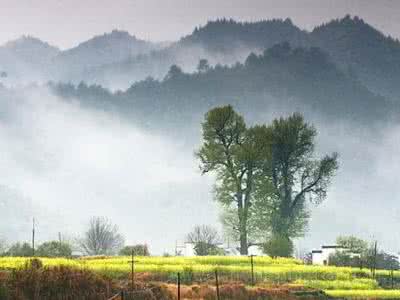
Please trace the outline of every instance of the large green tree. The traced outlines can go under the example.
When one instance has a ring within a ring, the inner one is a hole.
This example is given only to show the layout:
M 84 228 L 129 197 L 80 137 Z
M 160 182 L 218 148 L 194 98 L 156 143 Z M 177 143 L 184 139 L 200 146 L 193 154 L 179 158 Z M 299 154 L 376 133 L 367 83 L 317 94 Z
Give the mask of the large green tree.
M 236 227 L 235 228 L 239 236 L 241 254 L 247 254 L 249 243 L 248 239 L 250 218 L 252 202 L 252 193 L 254 184 L 261 171 L 261 165 L 268 152 L 264 133 L 265 127 L 259 127 L 247 128 L 243 118 L 233 110 L 232 106 L 216 107 L 208 112 L 202 125 L 204 142 L 197 154 L 201 162 L 200 167 L 203 173 L 215 172 L 217 176 L 216 189 L 216 199 L 225 207 L 227 211 L 235 212 Z
M 289 240 L 292 238 L 303 234 L 309 218 L 307 207 L 307 202 L 318 203 L 324 200 L 327 194 L 327 189 L 338 167 L 337 153 L 326 155 L 320 159 L 315 159 L 315 147 L 317 131 L 312 125 L 306 122 L 301 114 L 296 113 L 286 118 L 275 119 L 269 127 L 267 140 L 270 140 L 270 156 L 264 167 L 265 176 L 256 196 L 261 204 L 268 207 L 267 214 L 269 218 L 269 224 L 272 236 L 281 236 Z M 272 186 L 273 195 L 264 190 L 271 191 Z

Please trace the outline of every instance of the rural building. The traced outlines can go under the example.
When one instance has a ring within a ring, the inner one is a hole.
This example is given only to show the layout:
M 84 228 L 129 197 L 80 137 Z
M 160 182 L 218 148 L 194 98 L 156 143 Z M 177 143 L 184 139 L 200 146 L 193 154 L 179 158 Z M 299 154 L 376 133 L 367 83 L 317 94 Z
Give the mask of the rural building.
M 313 250 L 312 253 L 312 264 L 319 265 L 329 265 L 329 257 L 339 251 L 341 252 L 349 250 L 346 248 L 341 246 L 335 245 L 324 245 L 318 250 Z M 359 254 L 355 253 L 349 253 L 349 255 L 354 256 L 359 256 Z

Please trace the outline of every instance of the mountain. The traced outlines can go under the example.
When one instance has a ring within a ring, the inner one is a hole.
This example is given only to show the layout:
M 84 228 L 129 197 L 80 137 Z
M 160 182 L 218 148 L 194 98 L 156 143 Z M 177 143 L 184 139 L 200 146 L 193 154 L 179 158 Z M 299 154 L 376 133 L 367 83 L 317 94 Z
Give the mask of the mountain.
M 293 48 L 286 42 L 270 48 L 259 55 L 252 54 L 242 63 L 230 67 L 218 65 L 193 73 L 186 73 L 176 66 L 172 66 L 163 80 L 148 79 L 135 83 L 127 91 L 112 93 L 99 86 L 88 86 L 84 84 L 76 86 L 62 84 L 50 86 L 53 91 L 64 98 L 79 99 L 84 105 L 95 106 L 102 110 L 119 111 L 130 119 L 134 119 L 140 124 L 154 128 L 162 128 L 166 129 L 188 127 L 192 124 L 198 124 L 192 120 L 200 118 L 211 107 L 229 103 L 241 110 L 254 115 L 265 111 L 288 112 L 298 111 L 327 120 L 359 122 L 359 124 L 367 124 L 385 120 L 398 109 L 382 97 L 372 93 L 358 81 L 344 73 L 333 63 L 328 55 L 318 48 Z
M 37 38 L 29 36 L 25 36 L 16 40 L 11 41 L 0 47 L 0 71 L 7 73 L 7 77 L 14 82 L 21 84 L 26 82 L 35 81 L 39 78 L 44 79 L 44 75 L 43 70 L 47 68 L 49 62 L 60 53 L 59 49 L 44 42 Z
M 9 79 L 16 83 L 20 83 L 55 80 L 76 81 L 86 80 L 82 75 L 86 69 L 101 65 L 123 61 L 131 57 L 158 49 L 164 45 L 140 40 L 124 31 L 115 30 L 93 38 L 80 44 L 76 47 L 63 51 L 44 42 L 36 38 L 30 37 L 23 37 L 15 41 L 10 42 L 0 48 L 0 71 L 7 73 Z
M 400 100 L 400 88 L 399 84 L 400 78 L 400 43 L 399 41 L 385 35 L 357 17 L 346 16 L 342 19 L 334 20 L 328 23 L 315 28 L 310 34 L 314 45 L 324 49 L 342 69 L 354 75 L 372 91 L 388 97 L 392 99 Z
M 0 51 L 6 51 L 13 54 L 16 58 L 27 63 L 38 64 L 42 64 L 48 62 L 48 60 L 54 57 L 59 54 L 60 50 L 56 47 L 52 46 L 48 43 L 44 42 L 37 38 L 29 36 L 24 36 L 16 40 L 6 43 L 4 46 L 0 47 Z
M 216 21 L 210 21 L 204 26 L 196 29 L 189 35 L 181 39 L 180 44 L 184 46 L 197 45 L 201 45 L 209 51 L 214 52 L 230 53 L 236 49 L 241 48 L 264 50 L 282 42 L 288 41 L 295 46 L 305 46 L 309 44 L 309 40 L 308 33 L 295 26 L 290 19 L 280 19 L 266 20 L 255 22 L 238 22 L 234 20 L 221 19 Z
M 222 19 L 215 21 L 210 21 L 204 26 L 196 29 L 189 35 L 182 38 L 178 41 L 163 49 L 134 57 L 115 63 L 106 64 L 87 70 L 83 76 L 87 82 L 102 84 L 107 87 L 125 89 L 132 83 L 150 76 L 161 80 L 166 74 L 170 66 L 174 64 L 178 65 L 187 72 L 194 72 L 200 59 L 207 59 L 211 65 L 222 64 L 232 65 L 238 62 L 243 62 L 251 52 L 260 53 L 264 50 L 276 44 L 288 41 L 295 46 L 304 46 L 309 44 L 309 38 L 307 32 L 301 30 L 292 23 L 290 19 L 283 20 L 279 19 L 269 20 L 251 23 L 245 23 Z
M 89 68 L 123 61 L 129 58 L 137 55 L 146 53 L 159 48 L 157 44 L 138 39 L 125 31 L 114 30 L 110 33 L 107 33 L 93 38 L 80 44 L 76 47 L 62 52 L 53 60 L 53 72 L 56 74 L 63 70 L 68 70 L 67 75 L 63 75 L 68 78 L 69 74 L 79 73 Z
M 358 17 L 347 16 L 341 19 L 333 20 L 315 28 L 310 32 L 302 30 L 293 24 L 290 19 L 265 20 L 257 22 L 240 22 L 224 19 L 209 22 L 205 25 L 194 29 L 192 33 L 167 45 L 156 44 L 138 39 L 127 32 L 115 30 L 93 38 L 69 50 L 61 51 L 35 38 L 25 37 L 10 43 L 0 48 L 0 72 L 6 72 L 9 76 L 8 81 L 12 80 L 16 83 L 24 83 L 34 81 L 67 81 L 76 84 L 82 81 L 92 84 L 99 84 L 114 90 L 125 90 L 133 83 L 140 81 L 150 76 L 158 80 L 162 80 L 172 65 L 176 64 L 185 72 L 194 73 L 200 59 L 207 59 L 211 66 L 224 65 L 232 66 L 238 62 L 243 63 L 250 53 L 260 54 L 266 49 L 283 42 L 289 42 L 292 46 L 305 48 L 316 47 L 320 48 L 329 55 L 331 60 L 341 71 L 358 80 L 372 92 L 396 101 L 400 95 L 400 42 L 380 32 Z

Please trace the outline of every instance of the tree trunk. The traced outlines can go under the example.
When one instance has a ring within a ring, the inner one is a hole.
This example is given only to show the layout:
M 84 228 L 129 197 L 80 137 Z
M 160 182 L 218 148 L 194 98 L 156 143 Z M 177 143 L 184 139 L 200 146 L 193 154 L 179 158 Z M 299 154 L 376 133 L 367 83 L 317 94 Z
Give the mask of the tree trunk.
M 239 191 L 236 196 L 237 197 L 238 209 L 239 228 L 240 248 L 240 254 L 243 255 L 247 255 L 248 253 L 248 246 L 247 219 L 247 211 L 243 206 L 243 194 Z
M 247 255 L 248 253 L 248 244 L 247 221 L 247 216 L 243 215 L 243 210 L 241 209 L 239 209 L 239 226 L 240 246 L 240 254 L 243 255 Z
M 247 235 L 247 231 L 246 227 L 240 229 L 240 254 L 243 255 L 248 255 L 248 246 Z

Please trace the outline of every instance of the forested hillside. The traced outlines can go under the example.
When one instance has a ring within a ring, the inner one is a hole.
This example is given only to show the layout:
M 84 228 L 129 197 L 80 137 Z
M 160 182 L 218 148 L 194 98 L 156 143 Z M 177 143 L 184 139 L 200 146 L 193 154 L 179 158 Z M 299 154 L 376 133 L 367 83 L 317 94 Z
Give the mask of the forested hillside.
M 326 53 L 317 48 L 292 48 L 287 42 L 272 47 L 259 55 L 253 54 L 249 55 L 243 64 L 237 64 L 231 67 L 221 66 L 211 67 L 203 60 L 196 73 L 185 73 L 177 66 L 172 66 L 163 80 L 147 79 L 134 84 L 126 91 L 113 93 L 99 86 L 52 84 L 52 89 L 59 95 L 69 98 L 77 98 L 87 105 L 116 110 L 134 116 L 146 123 L 158 122 L 165 120 L 164 125 L 171 126 L 197 115 L 216 105 L 231 103 L 244 111 L 253 112 L 273 110 L 287 110 L 307 112 L 311 111 L 317 115 L 334 120 L 350 120 L 365 123 L 388 119 L 395 106 L 380 96 L 376 96 L 356 80 L 338 69 Z

